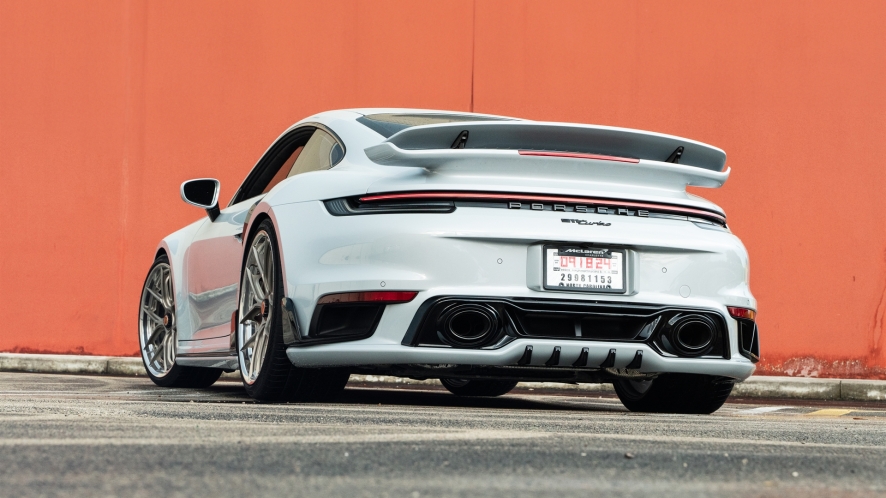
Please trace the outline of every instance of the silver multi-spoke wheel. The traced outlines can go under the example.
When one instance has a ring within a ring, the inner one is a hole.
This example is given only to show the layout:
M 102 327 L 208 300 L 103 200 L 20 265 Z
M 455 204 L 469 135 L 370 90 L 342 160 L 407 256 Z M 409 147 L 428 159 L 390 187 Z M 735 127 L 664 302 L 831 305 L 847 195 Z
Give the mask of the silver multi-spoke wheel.
M 170 267 L 168 263 L 158 263 L 152 269 L 145 283 L 141 299 L 141 305 L 139 317 L 139 335 L 141 352 L 146 367 L 153 376 L 161 378 L 167 375 L 175 364 L 176 332 L 174 298 Z
M 240 369 L 245 389 L 250 396 L 261 401 L 319 401 L 331 399 L 343 390 L 348 381 L 349 371 L 345 369 L 311 369 L 294 367 L 286 354 L 286 344 L 283 339 L 281 308 L 284 296 L 281 257 L 277 247 L 276 231 L 270 219 L 265 219 L 255 226 L 255 232 L 245 248 L 244 263 L 241 273 L 237 330 L 236 337 Z
M 275 265 L 273 249 L 270 237 L 266 231 L 262 230 L 257 233 L 249 247 L 240 287 L 238 339 L 240 369 L 245 382 L 250 385 L 256 382 L 263 365 L 272 333 L 271 324 L 275 306 L 274 292 L 275 286 Z

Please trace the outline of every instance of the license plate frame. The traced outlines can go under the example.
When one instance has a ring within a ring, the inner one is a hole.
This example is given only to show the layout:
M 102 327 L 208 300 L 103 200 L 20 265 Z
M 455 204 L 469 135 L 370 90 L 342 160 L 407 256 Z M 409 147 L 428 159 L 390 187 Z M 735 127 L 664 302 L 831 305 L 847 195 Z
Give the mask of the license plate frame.
M 543 288 L 547 290 L 585 293 L 626 294 L 629 273 L 627 267 L 627 253 L 625 249 L 605 247 L 592 247 L 570 244 L 544 244 L 543 249 L 543 266 L 542 270 Z M 584 258 L 604 259 L 617 260 L 619 265 L 616 270 L 621 276 L 621 288 L 594 287 L 594 282 L 584 284 L 577 280 L 568 282 L 562 281 L 565 285 L 560 285 L 560 281 L 555 281 L 556 285 L 549 280 L 549 274 L 554 273 L 558 275 L 583 275 L 591 277 L 595 275 L 614 276 L 610 267 L 610 273 L 598 272 L 596 268 L 574 270 L 567 273 L 560 273 L 560 267 L 556 260 L 551 259 L 561 257 L 560 252 L 570 250 L 571 254 L 563 254 Z M 608 257 L 595 257 L 596 253 Z

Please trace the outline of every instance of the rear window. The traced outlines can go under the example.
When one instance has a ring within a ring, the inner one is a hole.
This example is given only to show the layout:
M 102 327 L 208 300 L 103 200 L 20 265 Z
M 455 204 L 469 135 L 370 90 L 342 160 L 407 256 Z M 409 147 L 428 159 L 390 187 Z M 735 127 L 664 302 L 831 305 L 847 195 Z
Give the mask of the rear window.
M 387 138 L 404 129 L 416 126 L 457 122 L 478 121 L 513 121 L 513 119 L 472 115 L 446 114 L 400 114 L 385 113 L 360 116 L 357 121 L 383 136 Z
M 297 157 L 287 177 L 303 173 L 328 169 L 338 163 L 344 156 L 342 147 L 331 135 L 322 130 L 317 129 L 305 145 L 303 149 Z

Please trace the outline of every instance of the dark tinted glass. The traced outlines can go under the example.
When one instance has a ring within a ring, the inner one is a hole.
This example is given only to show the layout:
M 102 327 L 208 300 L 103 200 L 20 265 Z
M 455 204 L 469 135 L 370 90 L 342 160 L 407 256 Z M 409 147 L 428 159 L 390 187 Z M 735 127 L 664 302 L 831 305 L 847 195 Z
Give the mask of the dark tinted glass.
M 374 114 L 362 116 L 356 120 L 386 138 L 387 138 L 404 129 L 415 126 L 448 123 L 455 122 L 478 121 L 512 121 L 511 119 L 503 118 L 470 115 L 448 114 L 397 114 L 387 113 L 385 114 Z
M 340 144 L 336 143 L 333 147 L 330 153 L 330 164 L 333 166 L 337 164 L 344 156 L 344 152 Z
M 315 131 L 314 127 L 307 126 L 292 131 L 272 145 L 268 152 L 262 157 L 257 165 L 244 181 L 231 203 L 234 204 L 252 198 L 270 190 L 270 183 L 273 182 L 280 170 L 293 155 L 298 148 L 305 146 L 309 139 Z M 286 171 L 287 176 L 290 171 Z

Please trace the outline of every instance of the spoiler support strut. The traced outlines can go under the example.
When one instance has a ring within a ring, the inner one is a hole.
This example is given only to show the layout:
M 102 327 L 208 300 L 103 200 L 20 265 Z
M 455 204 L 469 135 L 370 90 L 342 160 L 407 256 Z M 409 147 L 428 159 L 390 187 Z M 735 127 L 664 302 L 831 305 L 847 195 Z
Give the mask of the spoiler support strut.
M 678 164 L 684 150 L 684 146 L 679 146 L 674 151 L 668 158 L 665 162 L 670 163 Z
M 451 146 L 452 149 L 464 149 L 468 140 L 469 132 L 468 130 L 463 130 L 458 136 Z

